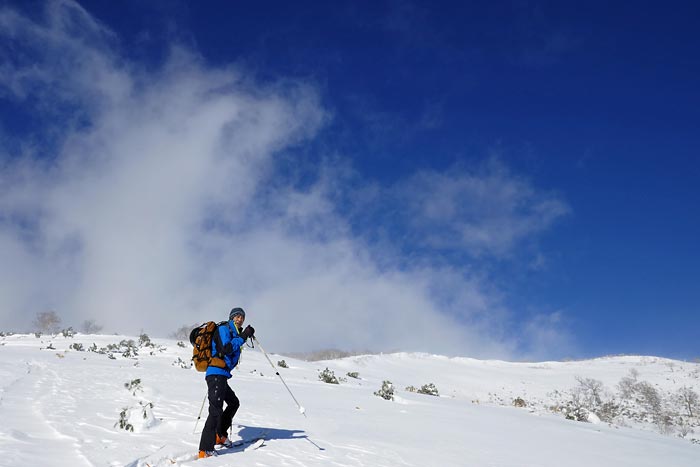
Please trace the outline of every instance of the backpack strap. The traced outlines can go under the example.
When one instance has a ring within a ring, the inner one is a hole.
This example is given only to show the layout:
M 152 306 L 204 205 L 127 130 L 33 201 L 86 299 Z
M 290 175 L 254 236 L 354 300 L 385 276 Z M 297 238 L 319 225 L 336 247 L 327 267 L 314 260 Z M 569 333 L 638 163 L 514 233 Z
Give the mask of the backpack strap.
M 216 345 L 217 350 L 216 357 L 222 359 L 223 359 L 224 354 L 223 353 L 223 345 L 222 343 L 220 334 L 219 329 L 220 326 L 226 322 L 217 323 L 214 333 L 213 339 Z

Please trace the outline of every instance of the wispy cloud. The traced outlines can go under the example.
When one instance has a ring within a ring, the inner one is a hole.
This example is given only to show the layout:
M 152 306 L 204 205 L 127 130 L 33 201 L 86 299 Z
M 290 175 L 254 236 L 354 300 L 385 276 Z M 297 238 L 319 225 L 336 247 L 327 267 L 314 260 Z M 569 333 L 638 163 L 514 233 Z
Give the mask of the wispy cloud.
M 527 179 L 511 172 L 499 158 L 492 157 L 473 166 L 456 165 L 445 171 L 429 170 L 420 171 L 383 190 L 376 192 L 378 206 L 407 232 L 405 241 L 415 246 L 445 250 L 466 252 L 473 257 L 491 256 L 505 257 L 525 241 L 534 237 L 551 227 L 553 223 L 570 212 L 570 208 L 557 194 L 539 190 Z
M 329 117 L 313 86 L 296 80 L 262 84 L 240 68 L 208 66 L 195 52 L 174 46 L 167 62 L 156 70 L 144 69 L 118 53 L 113 34 L 72 1 L 50 2 L 43 22 L 36 23 L 8 9 L 0 11 L 1 36 L 29 58 L 23 61 L 4 60 L 2 85 L 5 96 L 46 114 L 36 140 L 22 143 L 19 153 L 9 154 L 9 145 L 0 149 L 0 326 L 24 328 L 38 310 L 56 309 L 68 325 L 94 318 L 109 330 L 133 332 L 143 329 L 162 336 L 184 324 L 225 317 L 232 305 L 246 306 L 262 340 L 277 349 L 308 350 L 329 347 L 386 350 L 413 350 L 485 356 L 512 357 L 519 344 L 507 334 L 513 316 L 501 305 L 497 294 L 480 275 L 454 264 L 432 262 L 427 256 L 405 261 L 399 248 L 383 250 L 357 225 L 358 215 L 348 215 L 348 199 L 358 213 L 360 200 L 384 203 L 382 208 L 399 210 L 395 219 L 408 238 L 427 247 L 466 249 L 474 254 L 503 255 L 525 238 L 546 229 L 567 210 L 565 204 L 510 173 L 504 165 L 493 160 L 475 172 L 458 168 L 445 173 L 424 170 L 392 187 L 353 186 L 347 182 L 354 170 L 350 161 L 330 159 L 320 167 L 303 167 L 316 182 L 301 184 L 279 177 L 280 165 L 295 161 L 292 149 L 315 137 Z

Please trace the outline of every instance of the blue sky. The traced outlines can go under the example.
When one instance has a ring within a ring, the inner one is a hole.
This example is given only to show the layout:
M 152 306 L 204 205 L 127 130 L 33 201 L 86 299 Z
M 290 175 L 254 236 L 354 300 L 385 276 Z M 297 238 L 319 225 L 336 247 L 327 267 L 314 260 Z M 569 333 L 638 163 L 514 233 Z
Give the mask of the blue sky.
M 6 287 L 4 304 L 25 317 L 41 307 L 57 308 L 67 321 L 93 318 L 127 331 L 112 315 L 133 309 L 133 320 L 145 313 L 166 320 L 171 329 L 239 300 L 253 309 L 268 310 L 258 321 L 282 349 L 325 347 L 410 349 L 503 358 L 569 358 L 621 353 L 696 358 L 700 336 L 700 38 L 693 25 L 699 9 L 692 2 L 5 2 L 2 17 L 6 32 L 0 37 L 4 74 L 1 96 L 3 279 L 16 281 Z M 182 171 L 166 175 L 149 155 L 178 144 L 167 128 L 194 134 L 189 153 L 212 151 L 211 166 L 183 161 Z M 81 220 L 120 211 L 128 219 L 123 251 L 113 252 L 112 231 Z M 293 314 L 315 336 L 303 344 L 271 328 Z M 206 110 L 194 97 L 220 95 L 251 119 L 220 115 L 216 100 Z M 199 111 L 222 128 L 218 134 L 188 119 Z M 184 174 L 203 173 L 182 194 L 172 187 Z M 122 199 L 130 180 L 144 178 L 133 199 Z M 173 198 L 188 209 L 163 213 L 158 206 Z M 348 322 L 369 330 L 363 338 L 343 334 Z M 150 223 L 162 217 L 163 232 L 179 231 L 167 242 Z M 4 326 L 21 326 L 15 311 L 7 311 Z M 55 274 L 71 284 L 44 286 Z M 146 267 L 146 288 L 132 272 Z M 153 109 L 153 120 L 127 125 Z M 120 304 L 112 312 L 100 312 L 105 301 Z M 160 118 L 173 121 L 163 128 L 147 126 Z M 249 151 L 266 155 L 253 165 Z M 151 209 L 142 209 L 145 198 L 156 200 Z M 130 302 L 120 291 L 137 289 Z M 85 178 L 110 182 L 85 186 Z M 178 309 L 173 318 L 156 310 Z

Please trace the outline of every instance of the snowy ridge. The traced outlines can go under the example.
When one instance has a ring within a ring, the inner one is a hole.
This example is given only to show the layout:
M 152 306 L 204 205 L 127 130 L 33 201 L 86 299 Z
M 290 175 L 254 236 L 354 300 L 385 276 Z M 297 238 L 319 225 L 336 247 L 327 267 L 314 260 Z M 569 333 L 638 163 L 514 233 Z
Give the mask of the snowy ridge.
M 0 336 L 0 466 L 31 465 L 54 466 L 254 465 L 273 466 L 524 466 L 696 466 L 700 455 L 700 427 L 692 426 L 699 419 L 684 417 L 691 426 L 681 429 L 676 424 L 660 431 L 657 419 L 628 417 L 644 407 L 630 401 L 612 423 L 584 423 L 565 419 L 563 412 L 553 412 L 552 407 L 565 404 L 581 380 L 590 379 L 601 382 L 600 395 L 620 401 L 617 386 L 624 377 L 647 383 L 661 396 L 665 413 L 684 414 L 674 398 L 681 387 L 700 392 L 700 364 L 650 357 L 607 357 L 584 361 L 523 363 L 455 358 L 417 353 L 354 356 L 338 360 L 308 362 L 271 354 L 273 363 L 284 359 L 289 367 L 277 369 L 305 408 L 308 418 L 303 418 L 259 350 L 247 348 L 230 384 L 242 400 L 231 435 L 234 441 L 267 429 L 266 443 L 257 450 L 228 453 L 212 459 L 194 460 L 207 406 L 194 434 L 193 429 L 206 390 L 203 375 L 188 367 L 191 349 L 172 340 L 139 341 L 136 337 L 78 334 L 72 337 L 22 335 Z M 393 402 L 373 395 L 388 379 L 395 389 Z M 432 382 L 439 391 L 440 398 L 406 390 L 411 386 L 417 389 Z M 340 384 L 326 384 L 317 377 L 326 367 L 340 379 Z M 525 403 L 523 409 L 512 405 L 518 397 Z

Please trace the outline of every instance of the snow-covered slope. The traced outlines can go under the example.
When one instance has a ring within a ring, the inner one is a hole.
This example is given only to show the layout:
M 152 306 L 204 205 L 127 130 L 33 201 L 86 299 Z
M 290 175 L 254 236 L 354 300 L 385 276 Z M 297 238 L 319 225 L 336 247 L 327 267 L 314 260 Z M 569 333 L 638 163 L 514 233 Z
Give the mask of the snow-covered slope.
M 581 377 L 601 381 L 603 390 L 612 393 L 621 379 L 630 375 L 653 386 L 669 400 L 682 386 L 699 392 L 699 364 L 648 357 L 618 357 L 576 362 L 513 363 L 404 353 L 355 357 L 324 362 L 307 362 L 272 355 L 273 363 L 284 358 L 289 367 L 278 370 L 307 412 L 304 418 L 260 351 L 247 349 L 230 383 L 243 403 L 234 421 L 232 439 L 245 438 L 267 428 L 266 444 L 256 450 L 234 452 L 203 460 L 194 460 L 207 407 L 194 433 L 197 416 L 206 390 L 203 375 L 187 367 L 191 353 L 189 344 L 182 348 L 173 340 L 155 340 L 152 346 L 138 346 L 138 337 L 78 335 L 72 337 L 17 335 L 0 337 L 0 465 L 14 466 L 171 466 L 175 465 L 340 466 L 695 466 L 700 465 L 700 445 L 691 441 L 696 434 L 671 428 L 663 435 L 652 422 L 619 416 L 613 424 L 574 422 L 549 407 L 564 404 Z M 430 382 L 439 389 L 440 398 L 407 391 L 408 386 L 420 387 Z M 394 401 L 385 400 L 373 394 L 389 379 L 395 388 Z M 343 381 L 337 385 L 319 381 L 318 372 L 327 368 Z M 520 397 L 528 406 L 519 409 L 511 404 Z M 137 348 L 117 344 L 135 339 Z M 346 376 L 356 371 L 358 378 Z

